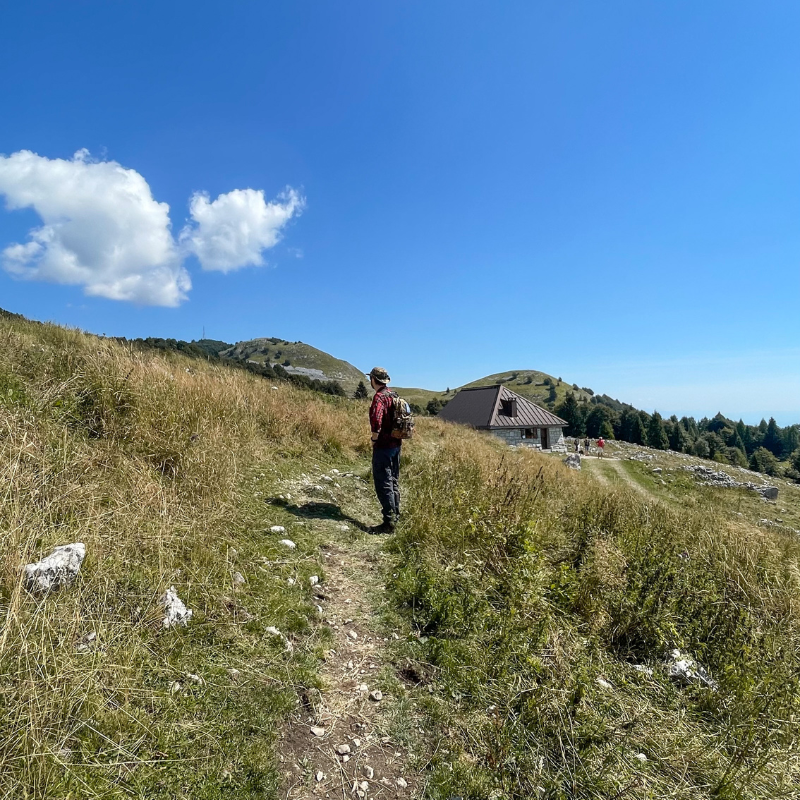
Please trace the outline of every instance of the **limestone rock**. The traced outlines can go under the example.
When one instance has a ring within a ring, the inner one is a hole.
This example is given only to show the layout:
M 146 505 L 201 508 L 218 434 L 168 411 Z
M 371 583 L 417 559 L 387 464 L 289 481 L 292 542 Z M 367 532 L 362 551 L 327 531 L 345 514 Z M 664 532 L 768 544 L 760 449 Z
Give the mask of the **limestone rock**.
M 563 463 L 572 469 L 580 471 L 581 469 L 581 457 L 579 453 L 572 453 L 563 458 Z
M 165 616 L 162 623 L 165 628 L 169 628 L 175 625 L 187 626 L 193 614 L 192 610 L 187 608 L 183 601 L 178 596 L 174 586 L 170 586 L 161 599 L 165 612 Z
M 275 525 L 270 527 L 270 531 L 271 533 L 280 534 L 285 533 L 285 526 Z
M 713 680 L 703 666 L 687 655 L 683 654 L 677 649 L 673 649 L 668 656 L 667 665 L 668 676 L 678 683 L 685 685 L 703 685 L 715 691 L 718 687 L 717 682 Z
M 371 691 L 368 698 L 374 702 L 379 702 L 382 700 L 383 696 L 381 691 L 376 689 L 376 690 Z
M 82 542 L 55 547 L 51 554 L 38 562 L 25 566 L 25 582 L 29 591 L 44 593 L 70 585 L 78 573 L 85 556 L 85 546 Z
M 290 549 L 295 549 L 296 547 L 296 543 L 291 540 L 287 539 L 282 539 L 279 543 L 284 546 Z
M 336 752 L 340 755 L 349 755 L 351 751 L 350 745 L 345 744 L 341 744 L 336 747 Z

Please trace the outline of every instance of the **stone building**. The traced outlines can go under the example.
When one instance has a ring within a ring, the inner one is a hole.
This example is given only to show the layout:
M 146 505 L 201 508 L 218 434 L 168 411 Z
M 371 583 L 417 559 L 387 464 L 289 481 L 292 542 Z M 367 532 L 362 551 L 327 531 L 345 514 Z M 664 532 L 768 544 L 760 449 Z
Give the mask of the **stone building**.
M 488 431 L 511 445 L 526 446 L 546 450 L 565 450 L 563 430 L 569 423 L 501 385 L 463 389 L 439 412 L 439 418 L 448 421 L 468 425 L 476 429 Z

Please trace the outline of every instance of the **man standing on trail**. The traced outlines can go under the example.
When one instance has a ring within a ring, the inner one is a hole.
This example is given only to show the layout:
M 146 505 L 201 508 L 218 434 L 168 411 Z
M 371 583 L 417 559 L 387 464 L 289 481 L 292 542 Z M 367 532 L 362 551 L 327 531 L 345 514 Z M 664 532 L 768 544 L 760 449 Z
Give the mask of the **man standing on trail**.
M 604 454 L 605 440 L 601 437 L 597 440 L 598 454 L 598 458 L 602 458 Z
M 390 378 L 386 370 L 376 366 L 369 374 L 371 385 L 375 392 L 370 411 L 370 423 L 373 447 L 372 468 L 375 490 L 382 508 L 383 524 L 372 529 L 373 533 L 393 533 L 400 510 L 399 471 L 401 448 L 401 440 L 392 435 L 394 410 L 393 405 L 394 398 L 387 388 Z

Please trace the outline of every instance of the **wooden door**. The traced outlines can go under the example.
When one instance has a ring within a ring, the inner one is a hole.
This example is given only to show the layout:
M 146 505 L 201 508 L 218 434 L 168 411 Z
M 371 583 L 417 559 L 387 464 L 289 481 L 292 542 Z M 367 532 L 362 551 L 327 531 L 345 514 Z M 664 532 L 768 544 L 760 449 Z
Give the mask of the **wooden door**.
M 549 449 L 548 436 L 548 428 L 541 428 L 541 445 L 542 449 Z

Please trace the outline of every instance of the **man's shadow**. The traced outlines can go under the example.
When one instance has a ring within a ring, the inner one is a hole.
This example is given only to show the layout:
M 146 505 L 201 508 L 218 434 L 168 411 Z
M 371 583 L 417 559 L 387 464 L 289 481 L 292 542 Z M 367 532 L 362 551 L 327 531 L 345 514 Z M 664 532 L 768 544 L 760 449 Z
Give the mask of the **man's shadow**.
M 364 532 L 369 532 L 371 528 L 362 522 L 344 513 L 340 506 L 330 502 L 312 501 L 300 505 L 292 504 L 279 504 L 288 512 L 298 517 L 308 519 L 325 519 L 348 523 Z

